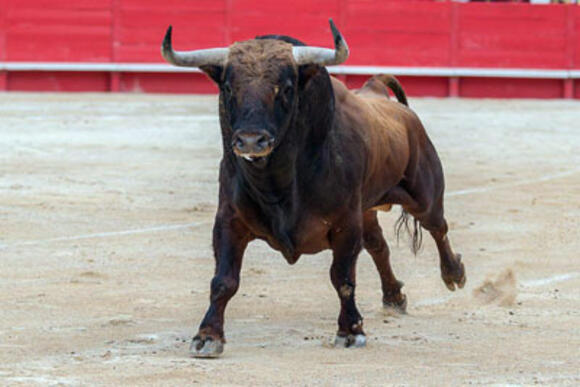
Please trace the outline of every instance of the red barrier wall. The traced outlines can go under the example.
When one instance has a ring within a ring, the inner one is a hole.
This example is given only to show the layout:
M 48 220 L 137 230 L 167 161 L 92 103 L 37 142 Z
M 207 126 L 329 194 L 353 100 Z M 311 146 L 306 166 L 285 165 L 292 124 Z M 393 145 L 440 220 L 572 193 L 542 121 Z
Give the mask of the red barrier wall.
M 351 56 L 345 65 L 424 66 L 559 69 L 578 69 L 580 64 L 580 7 L 571 5 L 539 5 L 504 3 L 467 3 L 420 1 L 330 0 L 296 0 L 289 2 L 246 0 L 77 0 L 73 2 L 66 0 L 0 0 L 0 61 L 81 62 L 163 62 L 158 51 L 166 26 L 174 25 L 174 46 L 178 49 L 193 49 L 227 45 L 234 41 L 252 38 L 258 34 L 275 33 L 291 35 L 314 45 L 330 46 L 332 42 L 327 19 L 333 17 L 351 47 Z M 161 92 L 215 92 L 215 88 L 202 74 L 78 73 L 9 72 L 0 76 L 0 90 L 52 90 L 57 91 L 98 90 Z M 472 97 L 562 97 L 564 92 L 563 80 L 531 80 L 462 78 L 457 89 L 460 95 Z M 405 77 L 403 81 L 410 94 L 444 96 L 451 92 L 448 80 L 437 77 Z M 352 86 L 361 84 L 362 76 L 346 76 L 346 82 Z

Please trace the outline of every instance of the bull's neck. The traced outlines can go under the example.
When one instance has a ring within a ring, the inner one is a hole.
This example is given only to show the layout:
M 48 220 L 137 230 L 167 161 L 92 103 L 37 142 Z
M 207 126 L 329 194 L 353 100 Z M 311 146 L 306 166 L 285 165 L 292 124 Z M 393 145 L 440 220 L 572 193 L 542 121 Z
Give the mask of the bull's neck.
M 255 166 L 248 162 L 242 159 L 237 159 L 238 167 L 242 181 L 242 186 L 248 195 L 252 198 L 261 206 L 281 205 L 284 206 L 292 203 L 291 199 L 295 191 L 296 181 L 296 151 L 290 149 L 284 144 L 278 148 L 270 155 L 266 166 L 262 167 Z
M 296 154 L 283 149 L 275 149 L 264 168 L 255 167 L 241 158 L 236 160 L 238 173 L 236 174 L 238 180 L 237 189 L 242 191 L 237 196 L 240 204 L 249 199 L 259 210 L 261 221 L 270 232 L 286 259 L 291 260 L 295 255 L 295 247 L 292 235 L 296 225 L 299 205 L 296 175 Z

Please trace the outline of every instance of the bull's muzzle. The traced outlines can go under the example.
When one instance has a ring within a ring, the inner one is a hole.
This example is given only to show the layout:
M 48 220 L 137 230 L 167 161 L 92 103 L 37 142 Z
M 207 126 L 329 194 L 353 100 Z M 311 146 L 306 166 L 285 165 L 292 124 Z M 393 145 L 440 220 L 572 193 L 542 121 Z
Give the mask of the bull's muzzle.
M 232 139 L 232 149 L 237 156 L 243 157 L 249 161 L 269 155 L 272 151 L 274 142 L 274 138 L 265 130 L 255 131 L 250 131 L 252 132 L 237 130 L 239 131 L 234 132 Z

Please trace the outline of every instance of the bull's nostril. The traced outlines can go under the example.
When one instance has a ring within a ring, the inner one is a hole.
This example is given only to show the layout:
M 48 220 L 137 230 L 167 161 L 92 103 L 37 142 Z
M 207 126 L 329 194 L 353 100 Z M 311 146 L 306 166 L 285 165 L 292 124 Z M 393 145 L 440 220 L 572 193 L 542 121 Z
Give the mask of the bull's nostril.
M 231 146 L 233 150 L 238 154 L 251 155 L 256 155 L 261 154 L 270 150 L 273 141 L 270 135 L 266 133 L 243 131 L 243 133 L 241 130 L 233 134 Z
M 259 148 L 264 149 L 268 147 L 269 143 L 269 141 L 267 137 L 265 136 L 260 136 L 258 140 L 257 139 L 257 144 Z
M 242 149 L 244 146 L 244 142 L 240 137 L 236 137 L 233 142 L 233 147 L 240 149 Z

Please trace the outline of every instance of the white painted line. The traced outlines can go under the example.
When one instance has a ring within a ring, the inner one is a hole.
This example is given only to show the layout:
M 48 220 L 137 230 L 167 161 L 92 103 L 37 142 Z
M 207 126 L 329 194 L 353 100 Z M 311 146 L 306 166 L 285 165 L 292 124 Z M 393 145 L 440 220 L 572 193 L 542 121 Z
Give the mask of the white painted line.
M 579 277 L 580 277 L 580 272 L 569 273 L 556 275 L 550 277 L 533 280 L 524 281 L 520 281 L 520 284 L 526 287 L 538 287 L 555 283 L 562 282 Z
M 418 307 L 436 305 L 445 303 L 453 298 L 452 296 L 445 296 L 443 297 L 434 298 L 430 299 L 426 299 L 417 301 L 414 305 Z
M 537 178 L 521 180 L 510 183 L 493 185 L 471 188 L 460 190 L 452 191 L 445 194 L 446 197 L 450 197 L 459 196 L 478 193 L 483 193 L 502 189 L 507 188 L 511 188 L 519 186 L 549 181 L 564 177 L 570 176 L 576 174 L 580 172 L 580 168 L 579 168 L 568 171 L 562 172 L 547 175 Z
M 562 274 L 554 275 L 549 277 L 532 280 L 519 281 L 519 284 L 526 288 L 535 287 L 539 287 L 556 283 L 562 282 L 576 278 L 580 277 L 580 272 L 573 272 L 571 273 Z M 432 306 L 436 305 L 443 304 L 451 300 L 453 297 L 452 295 L 442 296 L 444 297 L 431 298 L 417 301 L 414 305 L 417 307 Z
M 44 150 L 38 149 L 31 147 L 21 146 L 17 146 L 14 148 L 18 151 L 22 151 L 36 154 L 43 155 L 48 155 L 52 153 Z
M 162 231 L 168 231 L 193 227 L 197 227 L 208 222 L 195 222 L 193 223 L 166 225 L 162 225 L 148 228 L 89 234 L 73 236 L 52 238 L 40 240 L 36 240 L 19 242 L 7 245 L 5 244 L 0 244 L 0 249 L 4 249 L 12 247 L 23 246 L 28 246 L 55 242 L 68 241 L 87 239 L 104 238 L 118 236 L 139 234 Z M 472 188 L 461 190 L 453 191 L 446 193 L 446 197 L 451 197 L 479 193 L 483 193 L 502 189 L 548 181 L 572 175 L 580 172 L 580 168 L 572 170 L 543 176 L 539 178 L 522 180 L 511 183 Z
M 14 376 L 6 377 L 6 381 L 11 381 L 17 383 L 22 383 L 25 385 L 37 384 L 38 385 L 80 385 L 76 379 L 55 376 L 49 375 L 41 375 L 37 376 Z
M 22 241 L 7 245 L 0 245 L 0 249 L 4 249 L 12 247 L 37 245 L 56 242 L 71 241 L 87 239 L 97 239 L 111 237 L 157 232 L 161 232 L 182 229 L 198 227 L 209 222 L 192 222 L 194 223 L 161 225 L 153 227 L 109 232 L 97 233 L 63 237 L 52 238 L 39 240 Z

